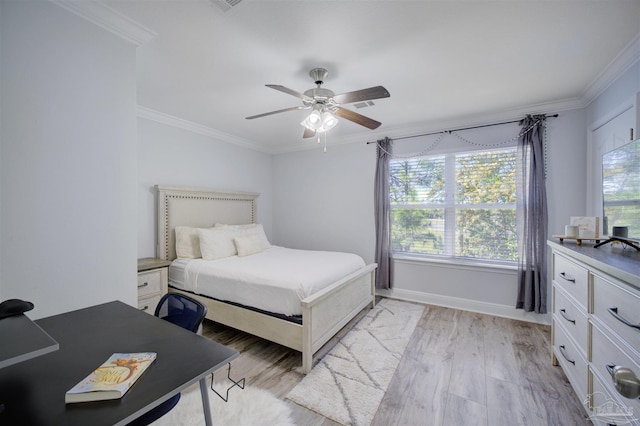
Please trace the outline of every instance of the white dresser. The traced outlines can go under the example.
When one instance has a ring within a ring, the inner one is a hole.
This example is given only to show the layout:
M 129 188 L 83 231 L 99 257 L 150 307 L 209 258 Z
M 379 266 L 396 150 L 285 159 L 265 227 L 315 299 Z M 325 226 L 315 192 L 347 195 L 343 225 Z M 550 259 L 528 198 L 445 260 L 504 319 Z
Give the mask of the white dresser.
M 552 293 L 552 325 L 553 361 L 555 365 L 560 364 L 593 423 L 598 425 L 629 424 L 640 425 L 640 399 L 624 397 L 621 393 L 635 393 L 635 389 L 640 387 L 640 296 L 640 253 L 631 247 L 613 246 L 609 245 L 596 248 L 589 244 L 576 245 L 570 241 L 563 244 L 548 241 L 553 254 L 552 271 L 553 282 Z
M 138 296 L 138 305 L 139 309 L 144 311 L 153 315 L 156 307 L 162 296 L 168 292 L 168 266 L 172 262 L 154 258 L 143 258 L 138 260 L 138 276 L 137 280 Z

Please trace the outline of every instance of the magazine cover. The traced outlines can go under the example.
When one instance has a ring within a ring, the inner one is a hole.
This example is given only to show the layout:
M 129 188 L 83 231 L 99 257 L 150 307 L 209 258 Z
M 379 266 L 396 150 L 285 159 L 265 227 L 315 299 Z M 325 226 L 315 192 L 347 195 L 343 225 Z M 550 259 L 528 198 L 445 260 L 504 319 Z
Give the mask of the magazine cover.
M 115 353 L 88 376 L 67 392 L 65 396 L 65 402 L 77 402 L 92 401 L 121 398 L 133 384 L 151 364 L 155 359 L 157 354 L 153 352 L 146 352 L 142 353 Z

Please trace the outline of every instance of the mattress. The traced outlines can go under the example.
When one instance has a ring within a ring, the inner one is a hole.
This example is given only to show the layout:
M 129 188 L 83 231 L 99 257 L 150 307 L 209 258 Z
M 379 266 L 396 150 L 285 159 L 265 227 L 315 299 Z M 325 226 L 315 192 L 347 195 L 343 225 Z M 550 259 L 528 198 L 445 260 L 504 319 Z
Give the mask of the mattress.
M 192 259 L 175 259 L 169 269 L 169 284 L 175 288 L 214 298 L 223 301 L 228 301 L 287 316 L 302 315 L 301 300 L 327 287 L 341 278 L 364 267 L 365 263 L 361 257 L 350 253 L 291 249 L 277 246 L 273 246 L 263 252 L 243 257 L 235 256 L 214 260 Z

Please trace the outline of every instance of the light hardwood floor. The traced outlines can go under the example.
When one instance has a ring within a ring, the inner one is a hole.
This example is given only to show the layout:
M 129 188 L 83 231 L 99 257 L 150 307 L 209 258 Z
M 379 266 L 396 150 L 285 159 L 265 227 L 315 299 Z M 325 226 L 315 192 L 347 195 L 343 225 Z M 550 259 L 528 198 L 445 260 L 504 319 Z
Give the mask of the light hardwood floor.
M 485 425 L 489 426 L 512 425 L 590 425 L 582 407 L 561 369 L 551 365 L 550 327 L 513 320 L 435 306 L 426 305 L 421 319 L 415 330 L 386 393 L 373 420 L 372 425 Z M 282 400 L 304 376 L 300 372 L 301 357 L 299 353 L 281 346 L 206 320 L 203 335 L 240 351 L 241 355 L 234 361 L 231 374 L 233 378 L 245 377 L 247 384 L 269 390 Z M 288 401 L 293 410 L 294 420 L 297 425 L 336 425 L 333 421 Z M 333 346 L 331 341 L 320 352 L 325 353 Z M 339 337 L 348 331 L 357 318 L 340 333 Z M 217 373 L 222 378 L 226 371 Z

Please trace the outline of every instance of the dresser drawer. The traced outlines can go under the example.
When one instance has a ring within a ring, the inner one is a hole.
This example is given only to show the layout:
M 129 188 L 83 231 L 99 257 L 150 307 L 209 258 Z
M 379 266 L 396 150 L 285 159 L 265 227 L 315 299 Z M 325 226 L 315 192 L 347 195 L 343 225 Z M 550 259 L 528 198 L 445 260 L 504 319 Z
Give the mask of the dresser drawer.
M 637 291 L 633 291 L 627 287 L 610 279 L 606 279 L 594 273 L 593 278 L 593 316 L 609 327 L 623 340 L 633 347 L 636 351 L 640 351 L 640 329 L 630 326 L 633 325 L 640 327 L 640 296 Z
M 593 411 L 595 416 L 611 401 L 619 402 L 617 394 L 613 392 L 609 385 L 604 383 L 598 374 L 593 372 L 590 368 L 590 378 L 592 385 L 592 390 L 591 397 L 589 402 L 590 404 L 589 408 Z
M 590 419 L 595 426 L 607 426 L 615 424 L 623 424 L 638 425 L 640 422 L 640 418 L 635 415 L 632 407 L 614 390 L 610 381 L 602 380 L 598 374 L 590 370 L 590 375 L 592 386 L 592 391 L 590 401 L 590 411 L 591 409 Z
M 139 298 L 138 303 L 138 308 L 143 311 L 152 315 L 154 315 L 156 307 L 160 300 L 162 296 L 160 295 L 144 298 Z
M 576 306 L 567 296 L 559 286 L 553 285 L 554 299 L 553 313 L 556 324 L 561 324 L 566 330 L 569 335 L 575 340 L 583 354 L 586 358 L 588 341 L 587 337 L 588 333 L 588 317 L 584 311 Z
M 143 298 L 147 296 L 156 294 L 161 293 L 162 287 L 162 275 L 161 270 L 151 270 L 153 271 L 139 272 L 138 275 L 138 297 Z
M 611 379 L 611 374 L 607 366 L 622 366 L 630 369 L 635 373 L 636 377 L 640 377 L 640 369 L 639 360 L 628 353 L 616 342 L 610 338 L 597 325 L 592 325 L 592 342 L 593 346 L 592 359 L 592 367 L 598 374 L 606 380 L 617 397 L 636 413 L 640 413 L 640 399 L 628 399 L 617 393 L 614 385 Z
M 578 350 L 573 341 L 568 337 L 563 328 L 557 325 L 554 317 L 553 337 L 554 347 L 554 352 L 564 371 L 577 394 L 578 395 L 587 395 L 588 391 L 588 366 L 587 361 L 582 357 L 582 352 Z
M 570 295 L 575 298 L 580 305 L 586 309 L 588 306 L 588 270 L 571 260 L 555 253 L 553 267 L 554 265 L 553 278 L 554 282 L 566 291 Z

